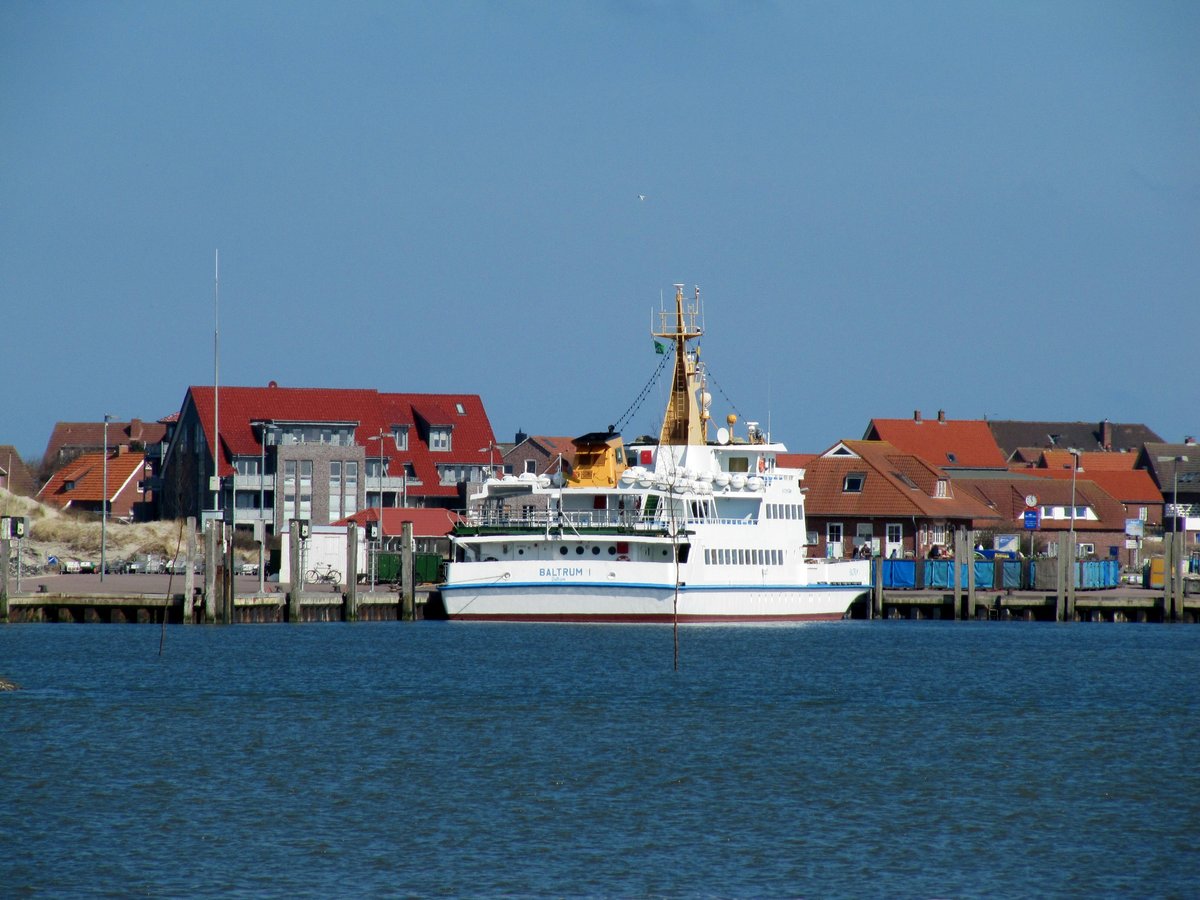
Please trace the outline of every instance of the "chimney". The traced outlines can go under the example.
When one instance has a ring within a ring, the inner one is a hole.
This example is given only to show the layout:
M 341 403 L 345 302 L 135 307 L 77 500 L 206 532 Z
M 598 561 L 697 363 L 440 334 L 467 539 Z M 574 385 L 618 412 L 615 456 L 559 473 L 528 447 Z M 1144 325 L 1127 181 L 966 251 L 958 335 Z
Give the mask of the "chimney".
M 1112 426 L 1107 417 L 1100 425 L 1100 441 L 1102 449 L 1107 452 L 1112 450 Z
M 922 422 L 921 413 L 919 409 L 914 411 L 913 416 L 914 422 L 918 423 Z
M 937 419 L 940 424 L 945 424 L 945 414 L 944 410 L 938 409 Z

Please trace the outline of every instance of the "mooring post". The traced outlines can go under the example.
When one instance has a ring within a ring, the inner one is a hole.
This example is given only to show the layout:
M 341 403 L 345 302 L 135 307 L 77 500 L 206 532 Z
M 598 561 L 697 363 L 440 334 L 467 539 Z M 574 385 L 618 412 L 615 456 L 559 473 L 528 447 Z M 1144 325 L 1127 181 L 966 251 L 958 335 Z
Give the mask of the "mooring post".
M 1176 572 L 1175 587 L 1175 596 L 1176 594 L 1174 621 L 1183 623 L 1184 619 L 1185 580 L 1184 576 L 1185 558 L 1185 547 L 1186 531 L 1180 530 L 1175 535 L 1176 542 L 1175 565 Z
M 869 618 L 882 618 L 883 602 L 883 577 L 884 559 L 882 555 L 873 559 L 874 571 L 872 602 L 869 608 Z
M 1066 593 L 1067 575 L 1069 568 L 1068 548 L 1070 544 L 1070 535 L 1066 532 L 1062 532 L 1058 534 L 1056 565 L 1056 621 L 1061 622 L 1066 621 L 1067 598 Z
M 413 525 L 411 521 L 403 522 L 401 539 L 402 547 L 402 583 L 401 616 L 402 621 L 413 621 L 415 617 L 415 583 L 413 541 Z
M 967 530 L 964 534 L 965 556 L 967 560 L 967 617 L 970 621 L 976 618 L 976 602 L 975 553 L 975 530 Z
M 299 520 L 292 519 L 290 523 L 289 532 L 289 559 L 290 581 L 288 597 L 288 622 L 300 622 L 300 595 L 303 587 L 302 574 L 301 544 Z
M 347 590 L 345 596 L 345 604 L 343 617 L 345 621 L 356 621 L 358 617 L 358 599 L 357 595 L 358 567 L 358 524 L 351 522 L 348 527 L 347 536 L 347 558 L 346 562 L 347 580 Z
M 223 590 L 222 619 L 224 624 L 234 624 L 235 569 L 235 555 L 234 551 L 235 535 L 235 529 L 231 526 L 229 530 L 228 544 L 225 548 L 225 560 L 223 584 Z
M 206 624 L 213 624 L 216 620 L 217 564 L 218 560 L 217 543 L 218 539 L 217 522 L 211 520 L 205 523 L 204 572 L 204 620 Z
M 2 538 L 0 542 L 0 622 L 7 623 L 9 619 L 9 576 L 11 549 L 9 538 Z
M 186 518 L 186 557 L 184 563 L 184 585 L 183 622 L 187 624 L 194 624 L 194 603 L 195 581 L 194 563 L 196 555 L 196 521 L 194 515 Z M 179 563 L 177 556 L 172 565 Z
M 953 588 L 954 619 L 959 620 L 962 616 L 962 571 L 961 567 L 966 557 L 964 549 L 964 530 L 960 527 L 955 529 L 954 536 L 954 542 L 953 559 L 951 563 L 951 573 Z

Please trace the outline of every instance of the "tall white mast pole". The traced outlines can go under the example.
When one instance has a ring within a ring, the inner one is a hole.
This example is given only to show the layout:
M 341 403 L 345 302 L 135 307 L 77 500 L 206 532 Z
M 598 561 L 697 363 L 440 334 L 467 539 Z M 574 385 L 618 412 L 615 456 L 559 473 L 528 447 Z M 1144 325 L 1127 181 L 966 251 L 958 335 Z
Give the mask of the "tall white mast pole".
M 215 251 L 214 266 L 214 440 L 213 445 L 214 477 L 219 477 L 219 248 Z M 214 510 L 219 510 L 221 506 L 219 480 L 217 489 L 214 493 Z

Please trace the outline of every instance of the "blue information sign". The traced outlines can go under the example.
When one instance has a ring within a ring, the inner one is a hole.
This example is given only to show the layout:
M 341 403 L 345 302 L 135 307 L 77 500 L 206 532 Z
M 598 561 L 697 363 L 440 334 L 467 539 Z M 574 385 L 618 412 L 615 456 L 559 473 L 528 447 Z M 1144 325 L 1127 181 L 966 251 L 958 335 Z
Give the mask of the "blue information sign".
M 1039 515 L 1037 509 L 1030 509 L 1025 511 L 1024 516 L 1024 528 L 1027 530 L 1037 530 L 1039 523 Z

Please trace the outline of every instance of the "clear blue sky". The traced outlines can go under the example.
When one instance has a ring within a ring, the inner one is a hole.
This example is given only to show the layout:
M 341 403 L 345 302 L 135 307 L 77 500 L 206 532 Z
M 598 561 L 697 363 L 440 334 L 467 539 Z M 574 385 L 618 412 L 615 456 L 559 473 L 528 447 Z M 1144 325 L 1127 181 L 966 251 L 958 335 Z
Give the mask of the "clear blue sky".
M 479 392 L 501 440 L 517 430 L 572 436 L 616 422 L 655 370 L 649 312 L 677 281 L 702 287 L 709 331 L 705 344 L 720 419 L 732 405 L 798 451 L 820 451 L 842 437 L 860 437 L 871 417 L 931 416 L 1144 422 L 1171 441 L 1200 429 L 1200 2 L 570 2 L 560 3 L 6 2 L 0 5 L 0 344 L 4 369 L 0 441 L 40 457 L 55 420 L 154 419 L 178 410 L 187 385 L 213 381 L 213 251 L 220 249 L 221 383 Z M 655 393 L 625 433 L 656 430 L 662 394 Z

